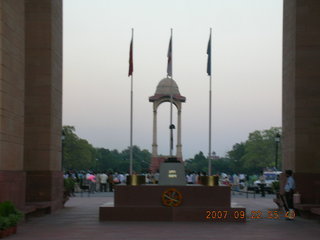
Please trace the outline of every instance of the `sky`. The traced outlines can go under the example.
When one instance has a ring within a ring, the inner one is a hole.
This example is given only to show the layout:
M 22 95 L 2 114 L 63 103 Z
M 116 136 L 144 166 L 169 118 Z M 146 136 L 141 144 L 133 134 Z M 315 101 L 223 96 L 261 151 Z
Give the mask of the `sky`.
M 75 126 L 77 136 L 88 140 L 93 146 L 122 150 L 130 146 L 130 79 L 128 75 L 129 48 L 131 37 L 131 28 L 134 28 L 133 121 L 133 144 L 151 151 L 152 137 L 152 105 L 147 98 L 153 95 L 160 80 L 166 77 L 167 61 L 167 54 L 171 28 L 173 28 L 173 78 L 179 86 L 180 94 L 187 98 L 182 107 L 182 148 L 184 160 L 190 158 L 200 151 L 208 155 L 209 78 L 206 72 L 207 57 L 206 53 L 210 28 L 212 29 L 212 149 L 220 156 L 225 156 L 235 143 L 246 141 L 250 132 L 281 126 L 282 93 L 282 16 L 283 4 L 282 0 L 133 0 L 64 0 L 63 33 L 63 124 Z M 163 103 L 158 110 L 158 136 L 159 154 L 169 155 L 169 129 L 170 103 Z M 173 115 L 176 123 L 176 109 Z

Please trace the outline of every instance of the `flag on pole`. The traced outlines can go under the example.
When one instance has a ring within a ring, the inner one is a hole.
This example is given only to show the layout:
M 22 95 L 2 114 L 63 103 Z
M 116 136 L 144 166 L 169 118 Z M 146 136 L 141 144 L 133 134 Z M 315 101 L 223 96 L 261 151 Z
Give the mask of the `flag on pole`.
M 210 36 L 207 49 L 208 60 L 207 61 L 207 73 L 210 77 L 211 75 L 211 28 L 210 31 Z
M 171 37 L 170 39 L 168 51 L 167 56 L 168 60 L 167 69 L 167 76 L 171 76 L 172 78 L 172 35 L 171 33 Z
M 128 76 L 132 76 L 133 70 L 133 31 L 132 33 L 132 37 L 130 45 L 129 61 L 129 67 Z

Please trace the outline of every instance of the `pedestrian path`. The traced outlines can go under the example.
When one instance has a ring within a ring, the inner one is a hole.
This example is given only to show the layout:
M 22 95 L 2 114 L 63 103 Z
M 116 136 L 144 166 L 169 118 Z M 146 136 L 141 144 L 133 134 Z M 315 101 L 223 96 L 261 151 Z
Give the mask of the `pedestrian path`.
M 98 207 L 103 204 L 113 205 L 113 193 L 96 193 L 89 196 L 76 197 L 71 198 L 66 204 L 65 208 L 52 214 L 41 217 L 35 217 L 20 225 L 17 234 L 8 238 L 8 240 L 93 240 L 97 239 L 116 240 L 128 239 L 129 240 L 158 240 L 163 239 L 188 240 L 201 239 L 205 240 L 218 239 L 235 239 L 239 240 L 244 239 L 248 240 L 252 239 L 256 240 L 259 239 L 278 240 L 288 239 L 292 240 L 299 239 L 318 240 L 320 235 L 320 223 L 314 220 L 308 220 L 297 217 L 294 221 L 286 221 L 285 218 L 275 219 L 248 219 L 247 223 L 228 223 L 172 222 L 99 222 L 99 211 Z M 232 197 L 232 203 L 247 207 L 247 213 L 260 210 L 264 212 L 275 207 L 272 201 L 272 197 L 263 198 L 259 197 L 255 198 L 246 198 L 238 195 Z

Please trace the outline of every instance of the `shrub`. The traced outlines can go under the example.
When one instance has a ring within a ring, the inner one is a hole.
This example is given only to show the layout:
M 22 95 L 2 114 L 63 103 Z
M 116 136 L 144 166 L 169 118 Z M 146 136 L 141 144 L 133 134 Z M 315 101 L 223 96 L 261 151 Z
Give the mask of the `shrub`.
M 10 227 L 9 219 L 6 217 L 0 216 L 0 231 L 3 230 L 4 230 Z
M 9 201 L 5 201 L 5 202 L 0 203 L 0 230 L 3 230 L 10 227 L 16 226 L 21 219 L 23 218 L 23 214 L 19 211 L 16 208 L 13 203 Z
M 272 183 L 272 187 L 274 191 L 275 192 L 279 192 L 280 186 L 280 185 L 279 181 L 275 181 L 273 182 Z
M 0 203 L 0 216 L 7 217 L 11 214 L 16 214 L 18 212 L 16 208 L 15 207 L 12 202 L 8 201 L 3 201 L 5 202 Z

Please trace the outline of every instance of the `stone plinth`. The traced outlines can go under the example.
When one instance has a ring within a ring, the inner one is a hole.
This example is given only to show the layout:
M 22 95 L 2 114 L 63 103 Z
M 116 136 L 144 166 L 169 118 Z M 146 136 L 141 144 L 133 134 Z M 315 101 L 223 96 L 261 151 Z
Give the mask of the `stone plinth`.
M 180 162 L 165 162 L 161 164 L 160 168 L 159 185 L 178 185 L 182 186 L 186 185 L 186 181 L 185 170 L 184 164 Z
M 154 156 L 151 158 L 150 171 L 154 173 L 158 171 L 159 171 L 161 163 L 165 162 L 168 158 L 169 156 Z M 177 157 L 178 161 L 182 162 L 182 158 L 178 158 Z
M 100 206 L 100 221 L 198 221 L 221 222 L 245 222 L 247 218 L 237 218 L 237 214 L 241 211 L 245 212 L 245 208 L 231 208 L 231 204 L 230 187 L 219 186 L 211 187 L 197 185 L 191 186 L 168 186 L 152 185 L 130 186 L 119 185 L 115 187 L 115 200 L 114 207 L 104 206 Z M 180 206 L 176 207 L 167 207 L 162 204 L 162 193 L 168 188 L 176 188 L 182 195 L 182 202 Z

